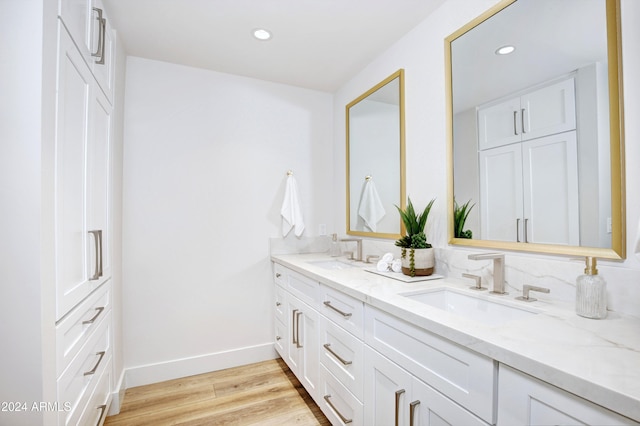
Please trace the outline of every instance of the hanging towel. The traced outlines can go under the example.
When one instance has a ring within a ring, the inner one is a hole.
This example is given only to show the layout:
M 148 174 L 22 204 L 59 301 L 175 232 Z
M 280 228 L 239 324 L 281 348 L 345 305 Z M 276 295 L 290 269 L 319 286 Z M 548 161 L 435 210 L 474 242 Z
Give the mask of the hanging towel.
M 295 228 L 295 235 L 299 237 L 302 235 L 305 226 L 300 205 L 300 201 L 298 192 L 297 183 L 293 175 L 288 175 L 287 179 L 284 199 L 281 211 L 281 215 L 283 219 L 282 224 L 282 229 L 283 237 L 287 235 L 291 230 L 293 228 Z
M 358 212 L 360 217 L 364 220 L 365 224 L 371 231 L 376 232 L 377 223 L 383 218 L 386 213 L 375 186 L 372 179 L 368 178 L 365 182 L 361 198 Z

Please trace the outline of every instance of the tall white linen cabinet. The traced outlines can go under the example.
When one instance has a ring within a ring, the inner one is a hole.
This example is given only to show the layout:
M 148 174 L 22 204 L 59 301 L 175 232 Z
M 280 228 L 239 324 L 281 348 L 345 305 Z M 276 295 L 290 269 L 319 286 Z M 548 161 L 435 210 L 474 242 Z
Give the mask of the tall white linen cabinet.
M 30 123 L 40 131 L 28 136 L 19 123 L 14 131 L 1 129 L 3 139 L 16 150 L 30 144 L 32 158 L 17 157 L 16 174 L 28 161 L 35 174 L 33 188 L 26 184 L 21 194 L 37 201 L 36 223 L 30 223 L 28 214 L 22 217 L 10 207 L 5 210 L 18 226 L 35 227 L 38 231 L 31 248 L 40 258 L 36 274 L 28 274 L 18 250 L 11 250 L 24 242 L 9 236 L 2 248 L 2 254 L 16 259 L 3 273 L 3 299 L 14 298 L 15 306 L 3 303 L 1 309 L 13 314 L 12 325 L 22 332 L 10 332 L 4 320 L 3 341 L 14 341 L 3 348 L 2 371 L 4 377 L 0 386 L 0 398 L 3 402 L 0 424 L 23 425 L 101 425 L 107 415 L 122 369 L 118 346 L 120 265 L 121 203 L 121 97 L 116 88 L 116 38 L 101 0 L 27 0 L 23 2 L 2 2 L 0 26 L 9 25 L 14 32 L 17 48 L 2 69 L 3 78 L 15 79 L 15 87 L 7 90 L 9 102 L 20 105 L 25 95 L 33 103 L 27 107 L 35 119 Z M 25 94 L 20 85 L 30 88 L 39 92 Z M 12 185 L 21 185 L 20 176 L 16 176 Z

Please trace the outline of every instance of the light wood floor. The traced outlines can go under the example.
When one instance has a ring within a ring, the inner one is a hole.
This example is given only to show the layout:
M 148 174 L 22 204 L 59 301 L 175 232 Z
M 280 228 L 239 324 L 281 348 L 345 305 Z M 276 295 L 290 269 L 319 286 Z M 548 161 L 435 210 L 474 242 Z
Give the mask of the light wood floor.
M 235 368 L 178 379 L 150 385 L 127 389 L 120 414 L 108 417 L 104 423 L 108 426 L 135 425 L 325 425 L 331 425 L 293 374 L 281 359 L 277 359 Z

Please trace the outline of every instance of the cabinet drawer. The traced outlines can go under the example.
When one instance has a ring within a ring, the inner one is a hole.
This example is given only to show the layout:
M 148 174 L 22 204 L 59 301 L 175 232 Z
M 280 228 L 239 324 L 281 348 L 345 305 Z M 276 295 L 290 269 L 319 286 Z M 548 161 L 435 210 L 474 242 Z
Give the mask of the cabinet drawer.
M 332 425 L 363 425 L 364 408 L 362 403 L 356 398 L 322 365 L 320 365 L 320 387 L 318 397 L 318 404 L 323 412 L 330 421 Z
M 444 394 L 488 422 L 493 424 L 494 418 L 495 383 L 496 369 L 493 360 L 469 350 L 459 345 L 369 306 L 365 310 L 365 342 L 370 346 L 437 390 Z
M 56 326 L 56 365 L 58 376 L 61 374 L 75 356 L 91 334 L 95 331 L 98 325 L 111 309 L 111 282 L 108 281 L 78 306 Z
M 320 352 L 320 362 L 328 370 L 357 398 L 362 402 L 363 398 L 364 381 L 363 379 L 364 369 L 364 346 L 363 342 L 325 318 L 320 315 Z
M 78 424 L 78 419 L 82 416 L 85 406 L 102 375 L 110 364 L 111 354 L 110 336 L 111 330 L 111 316 L 110 311 L 102 320 L 95 331 L 57 381 L 58 400 L 70 403 L 70 412 L 60 413 L 60 424 Z
M 288 334 L 287 329 L 283 322 L 282 322 L 277 319 L 275 321 L 275 331 L 274 342 L 276 351 L 278 352 L 283 359 L 286 359 L 287 338 Z
M 310 279 L 296 272 L 282 266 L 274 263 L 274 280 L 277 284 L 282 286 L 296 297 L 308 304 L 314 309 L 318 306 L 319 298 L 320 286 L 319 282 Z
M 83 425 L 102 425 L 106 417 L 110 402 L 111 402 L 111 360 L 109 360 L 102 375 L 100 376 L 94 391 L 90 396 L 82 414 L 81 418 L 78 424 Z
M 275 318 L 283 323 L 286 323 L 286 291 L 279 285 L 275 285 Z
M 321 298 L 320 311 L 323 315 L 332 320 L 341 327 L 348 331 L 360 339 L 364 338 L 363 322 L 364 320 L 364 303 L 352 297 L 326 286 L 320 285 Z

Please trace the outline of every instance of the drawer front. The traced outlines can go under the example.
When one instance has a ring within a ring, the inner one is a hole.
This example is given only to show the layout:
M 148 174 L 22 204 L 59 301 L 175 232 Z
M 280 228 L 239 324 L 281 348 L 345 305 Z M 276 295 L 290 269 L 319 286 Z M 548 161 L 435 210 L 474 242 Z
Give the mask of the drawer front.
M 99 378 L 96 388 L 89 398 L 78 424 L 81 425 L 98 426 L 103 424 L 106 418 L 110 403 L 111 403 L 111 360 L 105 365 L 105 369 L 103 373 Z
M 364 303 L 352 297 L 326 286 L 320 285 L 321 298 L 320 311 L 323 315 L 332 320 L 341 327 L 348 331 L 360 339 L 364 339 L 364 329 L 363 325 L 364 319 Z
M 304 276 L 281 265 L 274 263 L 274 280 L 277 284 L 282 286 L 296 297 L 308 304 L 313 308 L 316 309 L 319 301 L 320 287 L 320 283 Z
M 274 342 L 276 351 L 278 352 L 283 359 L 286 359 L 287 353 L 286 355 L 287 345 L 287 335 L 288 337 L 287 329 L 283 322 L 276 319 L 275 322 L 275 340 Z
M 273 271 L 274 281 L 275 283 L 284 287 L 287 285 L 286 280 L 288 269 L 281 265 L 277 263 L 272 263 L 273 267 Z
M 320 336 L 320 363 L 324 365 L 326 369 L 330 371 L 336 379 L 340 381 L 353 395 L 361 401 L 363 400 L 364 384 L 364 343 L 349 333 L 342 329 L 326 318 L 321 317 Z
M 275 285 L 275 318 L 281 322 L 286 323 L 286 291 L 279 285 Z
M 376 309 L 368 306 L 365 310 L 365 342 L 372 347 L 420 379 L 474 413 L 489 423 L 494 423 L 494 412 L 496 367 L 492 359 L 478 354 L 452 342 Z
M 57 377 L 61 374 L 71 361 L 77 354 L 89 337 L 96 329 L 98 325 L 111 309 L 111 282 L 108 281 L 78 306 L 56 326 L 56 357 Z
M 57 381 L 57 391 L 59 400 L 70 403 L 69 411 L 61 414 L 60 424 L 77 424 L 93 391 L 96 387 L 100 378 L 110 363 L 112 351 L 110 342 L 111 326 L 111 314 L 109 313 L 101 321 L 95 333 L 91 335 L 89 339 Z
M 320 365 L 320 387 L 317 402 L 323 412 L 330 421 L 332 425 L 338 425 L 342 426 L 347 425 L 363 425 L 364 408 L 362 403 L 352 394 L 322 365 Z

